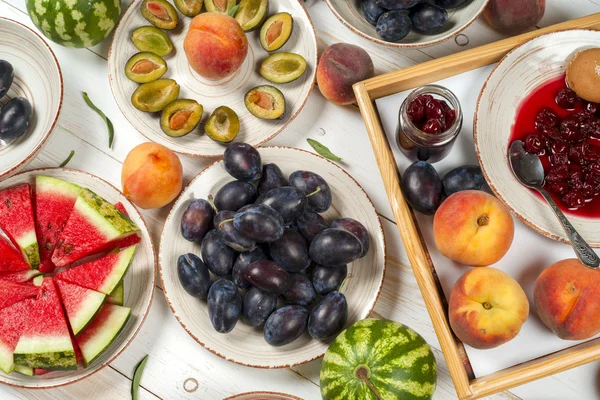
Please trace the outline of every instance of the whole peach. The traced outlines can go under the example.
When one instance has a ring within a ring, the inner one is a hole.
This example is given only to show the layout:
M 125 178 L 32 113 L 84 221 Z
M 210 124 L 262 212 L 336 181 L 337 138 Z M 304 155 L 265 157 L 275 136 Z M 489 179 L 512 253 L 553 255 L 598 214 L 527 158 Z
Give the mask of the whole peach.
M 536 26 L 542 18 L 545 12 L 546 0 L 490 0 L 483 12 L 483 16 L 487 23 L 497 30 L 504 33 L 516 35 Z
M 468 190 L 455 193 L 446 199 L 438 209 L 434 217 L 433 230 L 435 243 L 441 254 L 450 259 L 459 263 L 475 266 L 485 266 L 496 263 L 504 256 L 511 246 L 514 235 L 514 223 L 512 217 L 500 201 L 490 194 L 480 191 Z
M 163 207 L 175 199 L 182 189 L 182 165 L 176 154 L 162 145 L 148 142 L 140 144 L 131 150 L 123 163 L 121 180 L 124 195 L 138 206 L 144 209 Z
M 523 290 L 516 280 L 500 270 L 488 267 L 472 269 L 463 275 L 455 284 L 450 295 L 449 308 L 449 318 L 451 327 L 458 338 L 467 345 L 479 349 L 488 349 L 496 347 L 509 341 L 516 337 L 529 314 L 529 303 Z
M 581 340 L 589 338 L 600 332 L 600 319 L 598 315 L 600 308 L 600 271 L 587 268 L 576 259 L 566 259 L 551 265 L 542 272 L 536 281 L 534 289 L 534 299 L 538 315 L 544 324 L 562 339 L 571 340 Z
M 329 46 L 321 56 L 317 69 L 317 81 L 319 89 L 325 98 L 339 105 L 348 105 L 356 102 L 356 99 L 351 85 L 374 76 L 374 66 L 371 58 L 365 50 L 357 46 L 344 43 L 338 43 Z
M 240 25 L 234 18 L 227 15 L 211 12 L 206 12 L 194 17 L 184 40 L 184 48 L 189 64 L 195 71 L 206 79 L 215 80 L 220 80 L 236 72 L 242 65 L 247 55 L 248 49 L 248 42 L 245 34 Z

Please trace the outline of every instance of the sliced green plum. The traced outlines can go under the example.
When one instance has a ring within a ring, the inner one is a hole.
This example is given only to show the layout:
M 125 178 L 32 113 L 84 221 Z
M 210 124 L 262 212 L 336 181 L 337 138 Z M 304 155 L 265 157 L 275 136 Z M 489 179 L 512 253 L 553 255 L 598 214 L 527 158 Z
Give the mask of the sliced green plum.
M 174 0 L 175 5 L 180 12 L 184 15 L 191 18 L 197 16 L 201 11 L 203 3 L 203 0 Z
M 203 106 L 194 100 L 182 99 L 173 102 L 166 106 L 162 112 L 161 121 L 161 128 L 168 136 L 175 137 L 180 137 L 189 133 L 197 127 L 203 115 Z
M 247 92 L 245 96 L 245 104 L 248 110 L 255 116 L 262 119 L 272 120 L 282 118 L 285 112 L 285 100 L 281 91 L 273 86 L 267 85 L 263 85 L 254 88 Z
M 167 65 L 165 61 L 154 53 L 146 52 L 138 53 L 131 57 L 127 63 L 125 69 L 125 73 L 128 78 L 134 82 L 139 83 L 146 83 L 154 81 L 162 77 L 167 71 Z
M 268 10 L 268 0 L 241 0 L 237 11 L 234 18 L 239 22 L 244 31 L 250 31 L 254 29 L 263 22 Z
M 169 79 L 160 79 L 158 80 L 140 85 L 134 92 L 131 100 L 133 105 L 139 110 L 147 112 L 158 112 L 163 110 L 168 105 L 176 100 L 179 95 L 180 87 L 175 80 Z
M 223 14 L 228 14 L 231 9 L 236 5 L 236 0 L 205 0 L 205 7 L 207 11 L 211 12 L 215 12 Z
M 268 18 L 263 25 L 260 31 L 260 41 L 263 48 L 269 52 L 277 50 L 283 46 L 287 42 L 291 35 L 293 27 L 293 19 L 290 13 L 282 12 Z
M 225 106 L 221 106 L 214 111 L 208 119 L 205 125 L 205 131 L 210 138 L 218 142 L 224 143 L 228 143 L 234 140 L 237 136 L 240 129 L 240 125 L 238 115 L 230 108 Z
M 169 30 L 175 29 L 178 23 L 178 15 L 176 10 L 167 0 L 143 0 L 141 6 L 141 14 L 152 24 L 158 28 Z
M 161 30 L 153 26 L 143 26 L 134 30 L 131 36 L 131 39 L 136 48 L 142 52 L 151 52 L 161 57 L 169 55 L 173 49 L 173 44 L 169 37 Z
M 294 81 L 303 75 L 307 67 L 307 61 L 301 56 L 295 53 L 281 52 L 272 54 L 261 63 L 260 74 L 266 79 L 274 83 L 286 83 Z

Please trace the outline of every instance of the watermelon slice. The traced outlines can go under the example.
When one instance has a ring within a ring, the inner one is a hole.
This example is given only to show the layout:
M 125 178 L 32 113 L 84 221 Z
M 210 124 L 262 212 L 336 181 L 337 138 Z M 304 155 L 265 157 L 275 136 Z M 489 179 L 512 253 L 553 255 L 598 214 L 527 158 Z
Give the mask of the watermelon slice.
M 127 237 L 139 231 L 138 227 L 125 215 L 112 205 L 88 189 L 83 189 L 63 230 L 57 243 L 52 257 L 52 261 L 56 267 L 61 267 L 90 255 L 96 254 L 107 250 L 107 248 L 113 241 Z
M 0 191 L 0 227 L 8 236 L 20 249 L 31 267 L 36 268 L 40 263 L 38 243 L 36 235 L 33 210 L 31 200 L 31 186 L 28 184 L 22 184 Z
M 124 276 L 134 257 L 136 246 L 132 246 L 117 253 L 113 253 L 109 254 L 104 257 L 78 266 L 64 271 L 57 274 L 56 278 L 90 289 L 109 295 L 113 292 Z
M 141 237 L 136 233 L 125 238 L 115 241 L 108 246 L 109 250 L 116 249 L 122 249 L 141 243 Z M 120 201 L 114 205 L 120 212 L 129 217 L 129 215 L 126 210 L 124 206 Z
M 56 280 L 64 308 L 68 318 L 73 334 L 76 335 L 90 322 L 100 309 L 106 299 L 106 295 L 90 289 L 85 288 L 60 280 Z
M 37 239 L 40 246 L 40 257 L 41 263 L 39 269 L 43 272 L 51 272 L 55 269 L 51 261 L 53 251 L 61 233 L 69 217 L 81 190 L 79 186 L 57 178 L 47 176 L 39 175 L 36 179 L 35 201 L 36 209 L 36 217 Z
M 35 368 L 58 370 L 69 370 L 77 368 L 77 362 L 68 327 L 53 278 L 47 277 L 43 281 L 41 294 L 36 300 L 31 311 L 29 320 L 19 340 L 14 353 L 14 363 Z
M 22 253 L 13 246 L 7 239 L 0 235 L 0 272 L 12 272 L 19 271 L 32 270 L 28 263 L 24 259 Z
M 29 298 L 35 297 L 40 293 L 40 288 L 30 284 L 17 283 L 6 281 L 0 280 L 0 309 L 5 308 Z
M 10 373 L 15 367 L 13 360 L 13 353 L 21 335 L 27 324 L 31 310 L 35 303 L 35 299 L 29 299 L 0 310 L 0 369 L 6 373 Z
M 29 281 L 34 278 L 42 274 L 37 270 L 32 270 L 30 269 L 26 271 L 21 271 L 10 273 L 0 273 L 0 280 L 5 281 L 20 283 L 24 283 Z
M 107 298 L 106 300 L 108 303 L 122 306 L 124 303 L 124 280 L 121 280 L 121 281 L 111 293 Z
M 35 375 L 34 370 L 33 368 L 26 366 L 19 365 L 15 365 L 14 371 L 22 374 L 28 376 L 33 376 Z
M 131 309 L 111 304 L 105 304 L 100 311 L 98 315 L 92 322 L 76 339 L 83 356 L 86 366 L 93 362 L 115 339 L 124 327 L 131 314 Z

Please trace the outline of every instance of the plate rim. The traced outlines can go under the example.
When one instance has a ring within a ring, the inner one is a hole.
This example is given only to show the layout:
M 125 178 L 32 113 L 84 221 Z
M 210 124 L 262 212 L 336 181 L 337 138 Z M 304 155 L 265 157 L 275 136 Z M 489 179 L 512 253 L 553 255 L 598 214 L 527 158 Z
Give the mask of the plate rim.
M 50 127 L 45 133 L 40 143 L 16 165 L 1 173 L 0 174 L 0 181 L 14 174 L 31 162 L 32 160 L 39 152 L 43 148 L 51 134 L 54 132 L 62 109 L 64 98 L 64 84 L 62 70 L 59 62 L 54 52 L 47 41 L 42 38 L 42 36 L 31 28 L 20 22 L 10 18 L 0 16 L 0 21 L 3 20 L 17 25 L 30 31 L 47 49 L 51 55 L 58 73 L 59 81 L 60 85 L 59 89 L 60 97 L 58 107 Z
M 247 364 L 221 354 L 213 348 L 209 347 L 194 334 L 191 331 L 181 319 L 170 298 L 164 281 L 163 274 L 162 257 L 163 241 L 168 221 L 172 218 L 177 204 L 194 182 L 202 176 L 210 168 L 214 167 L 224 160 L 220 159 L 207 166 L 194 177 L 182 191 L 175 201 L 165 220 L 160 238 L 158 256 L 158 268 L 163 292 L 166 300 L 172 313 L 180 324 L 189 335 L 206 350 L 219 357 L 225 360 L 240 365 L 260 369 L 277 369 L 288 368 L 304 364 L 319 359 L 325 355 L 325 351 L 321 354 L 310 359 L 293 363 L 270 366 L 266 365 Z M 359 189 L 363 192 L 371 207 L 377 217 L 376 221 L 379 229 L 378 236 L 381 237 L 383 262 L 381 278 L 377 288 L 377 292 L 369 308 L 364 314 L 361 319 L 367 318 L 373 311 L 381 295 L 387 270 L 387 246 L 385 234 L 379 213 L 370 197 L 364 189 L 350 173 L 335 163 L 315 153 L 303 149 L 286 146 L 263 146 L 256 150 L 267 149 L 272 150 L 297 151 L 314 156 L 327 162 L 337 168 L 353 181 Z
M 308 11 L 301 0 L 295 0 L 301 8 L 310 24 L 313 39 L 314 37 L 316 62 L 314 66 L 313 78 L 310 82 L 309 89 L 303 101 L 296 112 L 270 136 L 257 143 L 253 145 L 257 147 L 271 140 L 280 134 L 296 119 L 307 103 L 315 87 L 317 76 L 316 72 L 319 58 L 318 41 L 314 24 Z M 107 59 L 108 63 L 108 76 L 109 84 L 113 98 L 119 110 L 123 116 L 133 128 L 147 139 L 154 143 L 157 143 L 143 131 L 139 130 L 132 122 L 116 100 L 115 87 L 113 83 L 116 79 L 112 73 L 111 65 L 114 65 L 113 45 L 115 44 L 116 34 L 120 27 L 123 20 L 123 16 L 127 14 L 133 6 L 138 6 L 142 0 L 133 0 L 123 11 L 117 25 L 115 26 L 109 47 Z M 194 157 L 209 158 L 216 158 L 221 156 L 218 154 L 205 154 L 198 151 L 194 152 L 174 150 L 165 145 L 173 151 L 177 153 Z M 270 55 L 276 52 L 269 52 Z M 209 12 L 205 10 L 203 13 Z
M 291 400 L 304 400 L 299 397 L 292 395 L 280 392 L 266 391 L 253 391 L 251 392 L 246 392 L 233 395 L 225 398 L 224 400 L 233 400 L 242 398 L 246 396 L 261 395 L 265 395 L 269 396 L 273 395 L 277 396 Z
M 63 383 L 51 384 L 43 384 L 44 378 L 40 379 L 41 384 L 36 386 L 30 386 L 17 384 L 0 379 L 0 384 L 17 388 L 39 390 L 55 388 L 66 386 L 83 380 L 100 371 L 106 367 L 119 357 L 131 344 L 137 336 L 146 320 L 151 308 L 153 302 L 156 289 L 157 253 L 146 222 L 138 209 L 130 200 L 126 199 L 123 193 L 116 187 L 104 179 L 94 174 L 84 171 L 70 168 L 52 167 L 44 167 L 21 171 L 10 178 L 20 178 L 22 175 L 34 173 L 46 173 L 49 171 L 62 171 L 73 172 L 77 174 L 87 175 L 89 177 L 97 179 L 106 185 L 112 188 L 122 195 L 126 201 L 130 205 L 142 222 L 143 228 L 148 235 L 150 244 L 150 248 L 153 256 L 152 283 L 149 301 L 147 306 L 141 316 L 141 320 L 130 338 L 124 343 L 123 347 L 97 368 L 86 373 L 86 368 L 81 376 L 75 377 Z

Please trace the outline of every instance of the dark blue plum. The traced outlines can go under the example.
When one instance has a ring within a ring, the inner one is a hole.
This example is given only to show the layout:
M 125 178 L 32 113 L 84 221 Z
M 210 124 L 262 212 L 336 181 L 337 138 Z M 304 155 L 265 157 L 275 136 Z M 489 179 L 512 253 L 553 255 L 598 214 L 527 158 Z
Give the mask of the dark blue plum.
M 276 294 L 263 291 L 253 286 L 246 294 L 244 298 L 242 312 L 242 321 L 247 325 L 255 327 L 263 325 L 267 319 L 275 310 L 277 303 L 277 296 Z
M 405 10 L 413 7 L 421 2 L 421 0 L 376 0 L 376 3 L 381 7 L 387 10 Z
M 435 0 L 436 5 L 438 6 L 446 9 L 459 7 L 469 1 L 470 0 Z
M 464 166 L 458 167 L 448 172 L 444 177 L 442 181 L 444 195 L 449 196 L 457 192 L 465 190 L 481 190 L 485 183 L 485 179 L 479 165 L 468 165 Z
M 312 303 L 316 296 L 316 293 L 312 283 L 309 277 L 302 273 L 291 273 L 291 282 L 289 290 L 283 294 L 284 300 L 289 303 L 303 306 L 307 306 Z
M 382 39 L 389 42 L 396 42 L 406 37 L 412 28 L 412 23 L 410 17 L 402 11 L 395 10 L 393 11 L 388 11 L 381 15 L 376 24 L 376 30 Z
M 4 60 L 0 60 L 0 99 L 7 93 L 11 86 L 13 81 L 14 75 L 13 67 L 9 62 Z
M 309 254 L 311 259 L 318 264 L 326 266 L 337 266 L 350 263 L 361 256 L 363 249 L 360 240 L 354 235 L 344 230 L 338 229 L 328 228 L 317 235 L 313 240 L 309 248 Z
M 364 226 L 363 224 L 356 220 L 349 218 L 341 218 L 336 220 L 332 223 L 331 227 L 344 230 L 353 234 L 360 240 L 363 247 L 363 251 L 360 257 L 364 257 L 367 253 L 369 249 L 370 245 L 370 239 L 368 230 Z
M 296 171 L 290 175 L 289 180 L 290 185 L 299 189 L 304 192 L 308 199 L 307 210 L 320 213 L 326 212 L 330 207 L 332 202 L 332 194 L 329 186 L 325 180 L 318 174 L 308 171 Z
M 243 181 L 253 181 L 261 178 L 262 172 L 262 167 L 260 154 L 258 152 L 254 147 L 248 144 L 240 142 L 235 142 L 228 146 L 224 153 L 224 166 L 227 172 L 236 179 Z
M 286 228 L 281 238 L 271 243 L 269 247 L 270 256 L 276 263 L 289 272 L 298 272 L 307 268 L 311 262 L 308 252 L 308 243 L 302 234 Z
M 308 331 L 311 337 L 318 340 L 330 340 L 334 338 L 343 330 L 348 318 L 348 306 L 345 296 L 339 292 L 335 291 L 329 293 L 320 300 L 312 309 L 309 317 L 308 326 Z
M 401 184 L 402 191 L 406 200 L 413 209 L 427 215 L 433 215 L 439 206 L 442 198 L 442 182 L 435 168 L 429 163 L 422 161 L 417 161 L 409 166 L 402 177 Z
M 206 300 L 212 281 L 208 269 L 200 258 L 192 253 L 179 256 L 177 264 L 178 277 L 182 286 L 187 293 L 194 297 L 201 299 Z
M 303 214 L 306 208 L 308 200 L 304 192 L 297 188 L 293 187 L 281 187 L 273 189 L 268 192 L 261 195 L 256 201 L 257 204 L 264 204 L 271 207 L 280 214 L 283 219 L 286 226 L 290 224 Z
M 310 211 L 306 211 L 295 221 L 294 225 L 303 236 L 310 242 L 313 240 L 316 235 L 325 229 L 329 228 L 329 225 L 326 221 L 320 214 Z
M 312 282 L 316 292 L 322 295 L 325 295 L 330 292 L 339 290 L 340 287 L 347 275 L 347 266 L 345 265 L 334 267 L 328 267 L 320 265 L 316 265 L 312 273 Z
M 443 8 L 433 5 L 425 3 L 422 3 L 411 9 L 410 16 L 413 28 L 417 32 L 430 35 L 435 34 L 442 30 L 448 19 L 448 12 Z
M 240 181 L 232 181 L 223 186 L 217 193 L 214 198 L 215 205 L 218 211 L 237 211 L 244 206 L 251 204 L 257 199 L 257 192 L 255 186 L 248 182 Z
M 263 243 L 269 243 L 278 239 L 283 235 L 284 229 L 284 221 L 280 214 L 271 207 L 263 204 L 253 204 L 244 207 L 235 214 L 233 223 L 235 228 L 239 233 L 248 238 Z
M 367 21 L 372 25 L 376 25 L 378 19 L 386 10 L 377 5 L 377 0 L 361 0 L 361 7 L 364 16 Z
M 15 139 L 25 134 L 28 130 L 32 120 L 33 110 L 30 102 L 26 98 L 20 97 L 14 97 L 5 104 L 0 111 L 0 140 L 10 140 Z
M 201 249 L 201 255 L 205 264 L 212 273 L 223 278 L 231 274 L 232 268 L 237 256 L 235 251 L 222 241 L 220 234 L 216 230 L 212 230 L 207 233 L 202 242 Z
M 228 333 L 235 327 L 240 317 L 242 309 L 242 298 L 234 284 L 230 281 L 223 279 L 219 279 L 211 286 L 208 295 L 208 311 L 211 322 L 215 330 L 220 333 Z
M 244 276 L 252 285 L 269 292 L 280 294 L 282 294 L 289 290 L 291 283 L 291 275 L 281 267 L 272 261 L 266 260 L 259 260 L 249 265 L 245 270 Z
M 266 342 L 272 346 L 282 346 L 291 343 L 300 337 L 306 329 L 308 320 L 308 312 L 305 307 L 294 305 L 288 305 L 278 309 L 271 314 L 267 320 L 264 329 L 264 337 Z
M 267 256 L 261 248 L 257 247 L 251 251 L 241 253 L 238 257 L 233 266 L 232 273 L 232 280 L 237 287 L 243 289 L 248 289 L 252 286 L 250 282 L 246 279 L 245 274 L 246 268 L 255 261 L 266 260 Z
M 214 225 L 220 236 L 223 242 L 234 250 L 238 252 L 250 251 L 255 248 L 256 244 L 253 240 L 247 238 L 240 234 L 234 227 L 233 223 L 235 212 L 231 211 L 219 211 L 214 219 Z
M 189 204 L 183 214 L 181 222 L 181 232 L 184 238 L 189 241 L 201 241 L 209 230 L 213 228 L 213 221 L 215 214 L 213 207 L 207 200 L 201 199 L 196 199 Z
M 275 164 L 271 163 L 263 165 L 262 175 L 258 183 L 257 187 L 259 195 L 261 195 L 273 189 L 286 186 L 289 186 L 289 182 L 284 176 L 280 168 Z

